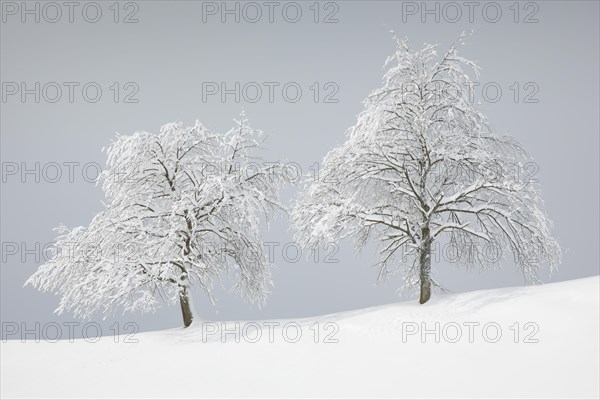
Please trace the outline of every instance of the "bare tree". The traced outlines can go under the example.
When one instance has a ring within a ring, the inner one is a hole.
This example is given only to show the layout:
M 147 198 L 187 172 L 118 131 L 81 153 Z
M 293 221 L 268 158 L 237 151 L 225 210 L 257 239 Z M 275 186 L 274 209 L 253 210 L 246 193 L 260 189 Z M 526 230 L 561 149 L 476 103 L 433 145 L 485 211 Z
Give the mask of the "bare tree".
M 232 129 L 225 134 L 214 134 L 197 121 L 193 127 L 183 127 L 180 122 L 163 125 L 159 134 L 140 132 L 127 136 L 120 136 L 107 148 L 108 166 L 100 178 L 109 203 L 88 225 L 71 230 L 61 227 L 55 250 L 57 254 L 37 270 L 26 283 L 45 291 L 53 291 L 61 296 L 57 312 L 72 311 L 78 317 L 88 317 L 97 310 L 105 314 L 119 307 L 131 311 L 153 311 L 161 300 L 169 304 L 179 301 L 185 327 L 189 326 L 194 318 L 191 295 L 192 284 L 202 287 L 212 300 L 213 282 L 224 272 L 232 270 L 237 277 L 236 289 L 248 300 L 264 303 L 270 281 L 270 266 L 262 252 L 260 225 L 261 214 L 268 221 L 276 209 L 283 209 L 277 197 L 284 172 L 278 164 L 265 165 L 256 154 L 263 140 L 262 133 L 250 128 L 244 114 Z
M 560 262 L 561 249 L 550 233 L 551 223 L 544 210 L 537 182 L 523 183 L 516 174 L 531 159 L 513 139 L 495 134 L 484 116 L 470 100 L 474 84 L 480 73 L 476 64 L 457 55 L 457 44 L 464 42 L 464 33 L 440 59 L 437 55 L 437 45 L 426 45 L 420 50 L 411 52 L 406 40 L 398 40 L 395 54 L 388 58 L 382 87 L 371 93 L 364 102 L 365 108 L 355 125 L 348 130 L 346 142 L 325 155 L 320 173 L 311 179 L 305 192 L 296 203 L 291 217 L 301 244 L 312 250 L 321 241 L 353 236 L 359 250 L 373 234 L 378 238 L 380 253 L 380 278 L 385 277 L 398 254 L 402 253 L 400 264 L 406 268 L 403 289 L 409 289 L 420 284 L 420 304 L 429 301 L 433 281 L 431 275 L 431 244 L 442 236 L 471 254 L 460 261 L 468 266 L 476 264 L 490 265 L 483 250 L 489 243 L 513 253 L 527 281 L 535 280 L 541 264 L 548 263 L 553 266 Z

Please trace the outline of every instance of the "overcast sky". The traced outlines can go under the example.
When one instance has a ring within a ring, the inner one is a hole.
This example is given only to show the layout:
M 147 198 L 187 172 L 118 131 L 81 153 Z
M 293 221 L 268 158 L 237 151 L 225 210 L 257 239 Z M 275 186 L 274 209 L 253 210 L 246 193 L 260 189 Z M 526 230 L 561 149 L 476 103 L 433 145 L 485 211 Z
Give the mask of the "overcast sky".
M 118 132 L 126 134 L 139 130 L 157 132 L 162 124 L 178 120 L 190 125 L 198 118 L 213 131 L 226 131 L 243 108 L 254 127 L 268 133 L 266 159 L 297 163 L 306 172 L 332 148 L 345 140 L 344 131 L 354 123 L 364 97 L 380 85 L 385 58 L 395 50 L 390 29 L 407 38 L 415 48 L 428 41 L 446 47 L 464 30 L 477 29 L 459 51 L 482 66 L 481 85 L 475 92 L 496 130 L 513 135 L 534 156 L 538 168 L 531 171 L 541 183 L 547 209 L 555 224 L 555 233 L 565 251 L 562 265 L 552 276 L 542 275 L 543 281 L 554 282 L 598 274 L 599 262 L 599 163 L 599 2 L 557 1 L 480 3 L 470 9 L 458 1 L 459 7 L 431 2 L 422 10 L 422 2 L 360 1 L 319 3 L 317 8 L 313 2 L 278 2 L 270 7 L 259 1 L 257 7 L 237 3 L 238 14 L 224 13 L 220 2 L 152 1 L 121 3 L 117 13 L 112 1 L 90 6 L 80 2 L 73 10 L 45 8 L 40 3 L 28 2 L 30 13 L 23 13 L 20 2 L 2 2 L 1 47 L 1 146 L 2 170 L 1 211 L 2 259 L 0 292 L 2 321 L 36 323 L 73 321 L 73 317 L 52 315 L 60 298 L 22 285 L 40 263 L 24 250 L 46 245 L 55 238 L 53 227 L 86 225 L 101 208 L 102 191 L 90 181 L 104 160 L 101 150 Z M 332 263 L 303 257 L 297 262 L 285 258 L 282 247 L 293 239 L 286 218 L 279 218 L 265 238 L 282 244 L 275 248 L 274 287 L 265 308 L 250 306 L 226 290 L 217 290 L 217 307 L 213 307 L 201 292 L 195 293 L 196 310 L 203 319 L 250 319 L 291 318 L 336 312 L 398 301 L 399 277 L 377 287 L 373 245 L 356 257 L 351 243 L 341 243 Z M 463 271 L 443 260 L 433 264 L 436 279 L 451 292 L 524 284 L 522 274 L 512 265 L 493 271 Z M 103 322 L 99 315 L 94 319 L 106 327 L 115 321 L 136 321 L 142 331 L 181 326 L 179 307 L 164 307 L 154 315 L 118 315 Z M 208 87 L 234 88 L 237 81 L 241 91 L 221 97 L 221 93 L 206 92 Z M 289 186 L 284 192 L 285 202 L 293 198 L 299 188 Z M 39 162 L 39 172 L 21 176 L 20 168 L 35 169 Z M 62 174 L 53 184 L 57 164 Z M 257 97 L 256 87 L 262 88 L 262 95 Z

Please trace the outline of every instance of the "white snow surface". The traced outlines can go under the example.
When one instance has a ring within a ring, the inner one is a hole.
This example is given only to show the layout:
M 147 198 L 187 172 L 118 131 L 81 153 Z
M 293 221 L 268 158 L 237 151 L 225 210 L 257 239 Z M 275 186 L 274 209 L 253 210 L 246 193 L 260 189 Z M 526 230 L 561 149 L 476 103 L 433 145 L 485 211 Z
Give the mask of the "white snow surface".
M 217 397 L 292 398 L 599 398 L 599 276 L 593 277 L 538 286 L 495 289 L 433 297 L 425 306 L 412 301 L 311 318 L 267 321 L 238 321 L 248 336 L 226 335 L 223 343 L 223 330 L 208 335 L 209 328 L 222 328 L 199 320 L 191 327 L 135 334 L 138 343 L 123 343 L 124 337 L 105 336 L 94 344 L 83 340 L 55 342 L 9 340 L 1 344 L 1 398 L 213 398 Z M 298 342 L 290 343 L 296 334 L 295 325 L 288 325 L 286 342 L 282 328 L 287 323 L 299 323 L 302 335 Z M 440 325 L 440 342 L 436 342 L 434 332 L 421 337 L 422 327 L 435 331 L 437 321 Z M 337 339 L 339 343 L 323 343 L 336 325 L 339 329 L 330 339 Z M 269 322 L 280 325 L 272 329 L 273 343 L 269 340 Z M 515 322 L 519 323 L 519 338 L 515 344 Z M 263 336 L 255 343 L 251 343 L 256 337 L 257 326 Z M 227 328 L 235 331 L 236 321 L 228 321 Z M 501 337 L 493 344 L 498 326 L 502 331 Z M 456 343 L 450 343 L 457 338 L 457 325 L 463 334 Z M 468 323 L 478 323 L 470 336 Z M 319 327 L 319 338 L 315 344 L 315 326 Z M 415 334 L 407 334 L 415 326 L 419 331 Z M 487 337 L 482 331 L 487 323 Z

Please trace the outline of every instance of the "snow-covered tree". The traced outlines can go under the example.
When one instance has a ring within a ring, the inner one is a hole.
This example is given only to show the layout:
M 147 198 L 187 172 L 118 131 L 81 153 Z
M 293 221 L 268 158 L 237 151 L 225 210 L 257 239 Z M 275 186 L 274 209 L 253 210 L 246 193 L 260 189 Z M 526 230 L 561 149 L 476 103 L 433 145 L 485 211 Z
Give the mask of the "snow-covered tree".
M 57 312 L 72 311 L 76 317 L 89 317 L 97 311 L 107 314 L 117 309 L 146 312 L 155 310 L 161 300 L 169 304 L 180 302 L 185 327 L 189 326 L 194 318 L 190 287 L 198 284 L 212 300 L 213 283 L 224 273 L 234 272 L 236 288 L 248 301 L 264 303 L 270 283 L 270 266 L 262 252 L 263 246 L 260 229 L 261 215 L 268 222 L 275 211 L 284 209 L 279 202 L 279 188 L 284 175 L 279 164 L 262 162 L 257 153 L 264 139 L 261 131 L 251 129 L 244 114 L 226 134 L 212 133 L 199 122 L 191 127 L 184 127 L 180 122 L 163 125 L 159 134 L 139 132 L 126 136 L 119 136 L 106 150 L 109 161 L 100 178 L 108 202 L 87 227 L 79 227 L 71 230 L 61 227 L 55 248 L 56 254 L 26 281 L 42 291 L 52 291 L 61 296 Z
M 471 99 L 472 91 L 479 74 L 478 65 L 457 55 L 457 45 L 463 43 L 464 33 L 441 58 L 437 54 L 437 45 L 425 45 L 421 50 L 411 51 L 406 41 L 395 38 L 397 45 L 395 54 L 388 58 L 382 86 L 367 97 L 356 124 L 348 130 L 346 142 L 325 155 L 319 175 L 310 178 L 306 190 L 298 200 L 292 213 L 292 221 L 296 228 L 298 242 L 312 250 L 322 241 L 331 241 L 350 236 L 355 237 L 358 251 L 372 236 L 378 239 L 380 258 L 380 278 L 387 276 L 392 265 L 404 267 L 404 290 L 420 286 L 420 304 L 430 299 L 432 285 L 437 285 L 431 276 L 431 244 L 443 236 L 461 251 L 469 253 L 459 261 L 469 267 L 475 265 L 489 266 L 490 260 L 486 253 L 491 246 L 512 254 L 528 281 L 535 280 L 541 265 L 547 263 L 554 266 L 560 262 L 561 249 L 549 231 L 552 224 L 544 210 L 537 182 L 523 182 L 515 171 L 522 171 L 530 157 L 512 138 L 495 134 L 487 120 Z

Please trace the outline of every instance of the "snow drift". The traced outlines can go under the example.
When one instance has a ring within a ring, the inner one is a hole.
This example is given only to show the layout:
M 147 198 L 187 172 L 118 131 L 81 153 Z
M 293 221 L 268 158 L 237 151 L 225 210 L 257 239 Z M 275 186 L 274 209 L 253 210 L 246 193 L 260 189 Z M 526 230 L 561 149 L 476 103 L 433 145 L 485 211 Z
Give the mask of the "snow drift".
M 485 398 L 599 398 L 599 276 L 588 278 L 540 286 L 494 289 L 436 297 L 423 306 L 413 301 L 306 319 L 269 321 L 196 322 L 189 328 L 135 334 L 136 343 L 124 343 L 124 338 L 103 337 L 93 344 L 84 340 L 49 342 L 10 340 L 1 344 L 1 398 L 149 398 L 252 397 L 257 398 L 304 397 Z

